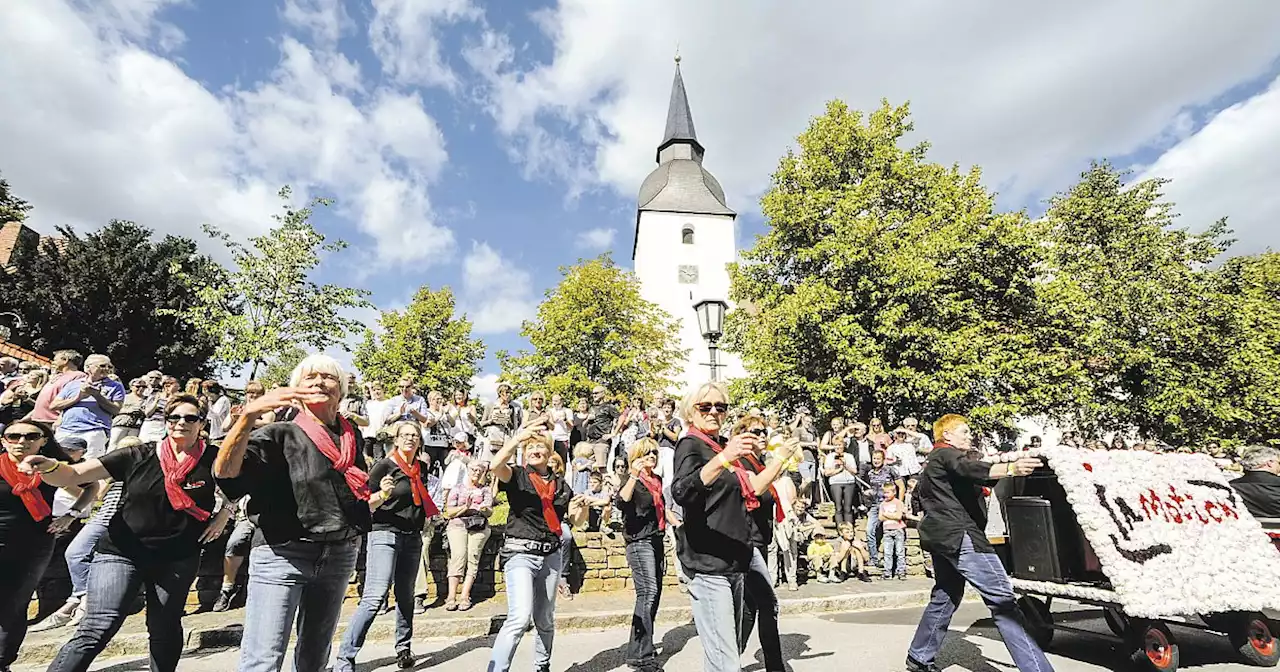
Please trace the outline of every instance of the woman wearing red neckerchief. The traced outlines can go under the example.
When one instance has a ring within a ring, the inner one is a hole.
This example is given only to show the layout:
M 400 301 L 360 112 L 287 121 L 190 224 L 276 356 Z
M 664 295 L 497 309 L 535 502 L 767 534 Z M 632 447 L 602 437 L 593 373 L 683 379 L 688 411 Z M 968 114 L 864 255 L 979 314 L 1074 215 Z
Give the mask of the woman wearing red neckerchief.
M 665 570 L 665 530 L 668 525 L 679 527 L 681 520 L 666 509 L 661 478 L 654 472 L 658 459 L 658 444 L 653 438 L 638 439 L 632 446 L 629 455 L 629 476 L 618 492 L 617 503 L 622 515 L 623 534 L 626 542 L 626 554 L 636 595 L 630 638 L 626 655 L 626 664 L 641 672 L 649 672 L 659 669 L 653 642 L 654 623 L 658 610 Z
M 96 550 L 88 577 L 86 614 L 72 637 L 62 648 L 48 669 L 57 672 L 86 671 L 120 628 L 140 587 L 145 587 L 151 670 L 166 672 L 176 670 L 185 640 L 181 621 L 190 587 L 196 575 L 202 545 L 221 536 L 232 511 L 228 506 L 215 514 L 216 492 L 212 468 L 216 451 L 199 437 L 207 422 L 200 398 L 185 394 L 172 397 L 165 405 L 166 436 L 161 442 L 142 444 L 72 465 L 37 455 L 26 457 L 21 466 L 24 472 L 39 473 L 46 482 L 58 486 L 77 485 L 111 478 L 123 484 L 118 508 Z
M 68 459 L 55 441 L 52 429 L 47 424 L 31 421 L 18 421 L 5 426 L 2 438 L 4 453 L 0 453 L 0 527 L 0 591 L 0 670 L 6 670 L 16 659 L 27 630 L 27 610 L 32 594 L 43 575 L 54 549 L 55 537 L 49 530 L 52 520 L 52 504 L 57 488 L 38 475 L 23 473 L 18 465 L 29 456 L 37 454 L 56 459 Z
M 491 470 L 501 490 L 507 493 L 509 508 L 506 536 L 501 552 L 508 603 L 507 616 L 494 644 L 487 672 L 507 672 L 520 640 L 531 621 L 537 630 L 534 665 L 537 672 L 549 672 L 554 634 L 554 611 L 562 560 L 560 548 L 565 527 L 580 525 L 586 520 L 587 508 L 580 497 L 574 496 L 564 479 L 549 468 L 549 459 L 554 449 L 546 417 L 522 427 L 491 459 Z M 518 449 L 523 451 L 524 465 L 513 465 L 509 462 Z
M 741 433 L 727 440 L 719 437 L 729 408 L 729 396 L 723 383 L 709 382 L 696 389 L 684 400 L 683 415 L 689 424 L 688 435 L 677 443 L 674 458 L 674 479 L 671 490 L 674 501 L 682 506 L 685 514 L 677 549 L 682 568 L 688 576 L 695 624 L 704 652 L 704 669 L 708 672 L 736 672 L 741 669 L 739 643 L 745 576 L 751 569 L 755 552 L 751 542 L 754 526 L 753 513 L 762 506 L 773 506 L 766 493 L 779 468 L 774 465 L 755 475 L 740 465 L 740 460 L 764 443 L 764 439 L 751 433 Z M 798 441 L 790 447 L 799 450 Z
M 413 634 L 414 592 L 418 569 L 424 549 L 422 532 L 428 519 L 440 512 L 427 491 L 427 467 L 418 459 L 422 444 L 422 428 L 416 421 L 402 420 L 392 427 L 394 446 L 387 456 L 370 468 L 369 479 L 379 489 L 368 499 L 374 528 L 367 536 L 366 576 L 362 596 L 345 634 L 333 667 L 334 672 L 349 672 L 354 669 L 356 656 L 390 588 L 394 583 L 396 610 L 396 635 L 395 646 L 398 668 L 411 669 L 415 662 L 411 650 L 411 639 Z

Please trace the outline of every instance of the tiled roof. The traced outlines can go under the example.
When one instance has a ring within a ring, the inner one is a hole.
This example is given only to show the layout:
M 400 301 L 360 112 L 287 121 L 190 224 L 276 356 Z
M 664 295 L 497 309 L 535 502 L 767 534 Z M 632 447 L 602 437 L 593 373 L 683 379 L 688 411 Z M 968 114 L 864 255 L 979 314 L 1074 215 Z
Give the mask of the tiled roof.
M 52 360 L 37 353 L 18 346 L 12 343 L 6 341 L 0 340 L 0 357 L 7 356 L 16 358 L 21 361 L 26 361 L 36 363 L 45 366 L 52 365 Z

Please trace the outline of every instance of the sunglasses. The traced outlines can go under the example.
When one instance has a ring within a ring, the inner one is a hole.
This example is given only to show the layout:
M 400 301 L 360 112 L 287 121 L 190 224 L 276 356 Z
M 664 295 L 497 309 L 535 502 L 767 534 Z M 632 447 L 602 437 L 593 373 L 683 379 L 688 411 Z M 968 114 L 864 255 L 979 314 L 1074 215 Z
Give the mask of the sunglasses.
M 757 428 L 753 429 L 747 430 L 747 433 L 755 435 L 759 437 L 763 437 L 767 436 L 768 432 L 767 428 Z
M 694 408 L 699 412 L 703 414 L 707 414 L 713 410 L 718 413 L 723 413 L 727 412 L 729 405 L 723 402 L 712 403 L 706 402 L 694 404 Z
M 31 432 L 27 433 L 13 432 L 3 433 L 3 438 L 7 441 L 15 443 L 21 441 L 35 441 L 45 436 L 40 432 Z
M 203 416 L 192 414 L 173 414 L 165 416 L 166 422 L 175 424 L 181 421 L 184 421 L 191 424 L 199 423 L 203 420 Z

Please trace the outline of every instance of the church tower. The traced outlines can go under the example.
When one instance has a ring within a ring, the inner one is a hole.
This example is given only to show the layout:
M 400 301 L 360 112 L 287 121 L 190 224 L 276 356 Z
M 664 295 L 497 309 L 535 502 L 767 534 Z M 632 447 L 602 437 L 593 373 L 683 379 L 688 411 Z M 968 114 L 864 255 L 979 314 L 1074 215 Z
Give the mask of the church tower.
M 690 351 L 676 378 L 682 395 L 710 378 L 708 347 L 700 332 L 693 304 L 702 299 L 728 300 L 729 280 L 727 265 L 736 259 L 735 228 L 736 213 L 727 206 L 720 183 L 702 166 L 705 149 L 698 141 L 677 55 L 664 135 L 657 149 L 657 166 L 645 179 L 639 192 L 633 265 L 641 284 L 641 297 L 656 304 L 680 322 L 680 347 Z M 727 380 L 745 375 L 737 355 L 719 351 L 719 380 Z

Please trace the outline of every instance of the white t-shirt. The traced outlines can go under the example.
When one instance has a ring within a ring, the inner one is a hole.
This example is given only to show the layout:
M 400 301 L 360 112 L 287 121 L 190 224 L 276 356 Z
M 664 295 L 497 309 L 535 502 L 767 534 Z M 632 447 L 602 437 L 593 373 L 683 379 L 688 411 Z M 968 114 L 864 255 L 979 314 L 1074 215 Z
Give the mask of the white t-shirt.
M 843 465 L 847 469 L 828 477 L 828 482 L 835 485 L 856 483 L 855 475 L 848 470 L 856 471 L 857 466 L 853 456 L 847 453 L 841 453 Z M 824 469 L 829 470 L 838 466 L 836 453 L 833 451 L 827 455 L 824 461 Z
M 869 464 L 871 460 L 872 443 L 868 439 L 864 438 L 860 440 L 854 439 L 850 441 L 849 448 L 857 451 L 857 459 L 859 464 Z
M 223 429 L 224 424 L 230 413 L 231 405 L 230 399 L 225 395 L 221 395 L 210 407 L 207 414 L 209 436 L 211 440 L 218 440 L 224 437 L 226 433 Z
M 674 500 L 671 493 L 671 485 L 674 479 L 674 448 L 659 446 L 658 462 L 654 471 L 662 478 L 662 486 L 665 507 L 679 516 L 683 516 L 682 509 Z
M 371 438 L 375 437 L 384 424 L 389 408 L 389 400 L 375 400 L 371 399 L 366 402 L 366 412 L 368 415 L 368 425 L 360 429 L 365 438 Z
M 888 462 L 896 467 L 899 475 L 903 477 L 915 475 L 921 471 L 921 467 L 917 453 L 915 443 L 895 443 L 890 445 L 887 451 Z
M 460 459 L 456 459 L 447 465 L 440 480 L 440 486 L 442 490 L 450 490 L 465 482 L 469 461 Z
M 566 442 L 570 440 L 570 426 L 572 414 L 568 408 L 562 407 L 558 409 L 553 407 L 548 411 L 553 423 L 552 430 L 552 437 L 553 441 Z

